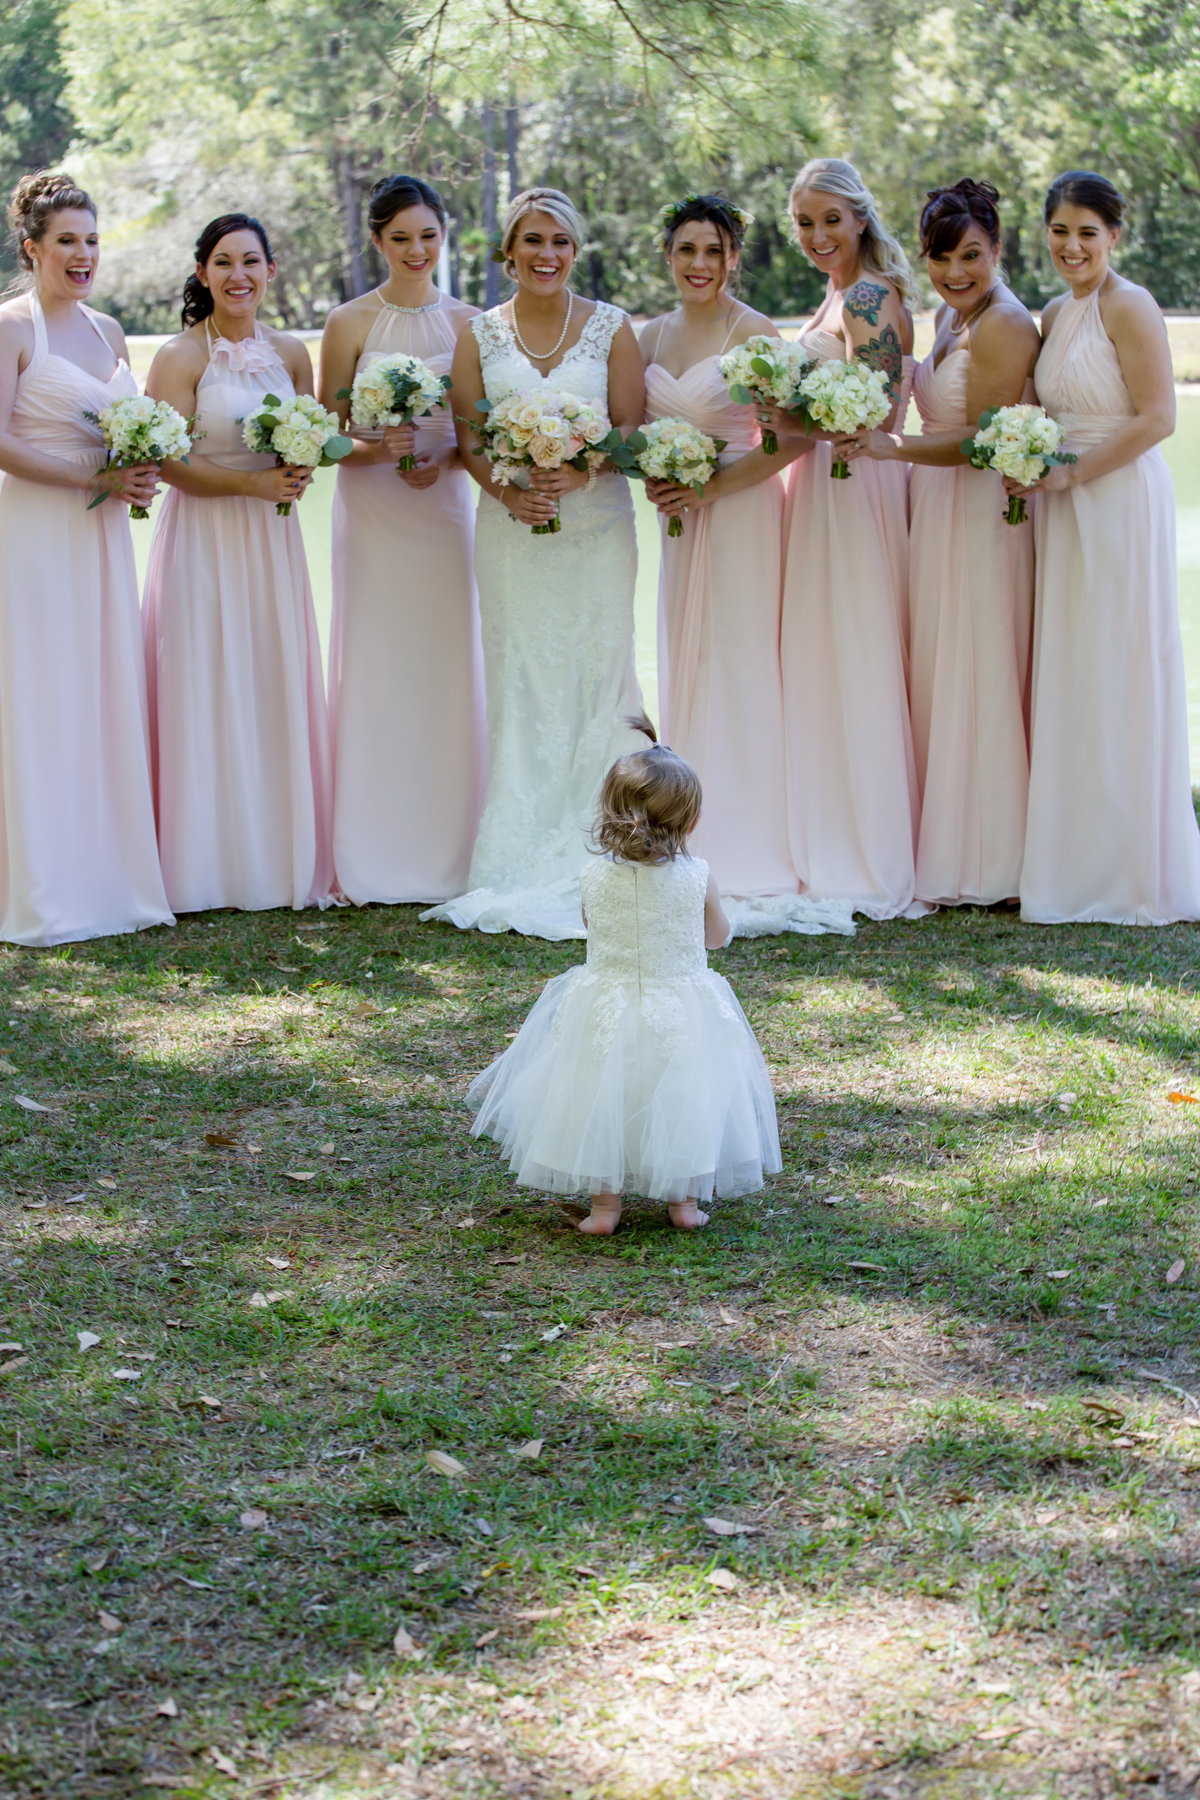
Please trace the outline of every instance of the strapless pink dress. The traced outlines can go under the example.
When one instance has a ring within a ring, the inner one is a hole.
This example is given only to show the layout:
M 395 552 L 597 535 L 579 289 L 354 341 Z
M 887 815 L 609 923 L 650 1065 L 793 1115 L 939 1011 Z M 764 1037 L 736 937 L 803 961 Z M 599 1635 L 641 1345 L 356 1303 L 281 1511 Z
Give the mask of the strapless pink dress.
M 901 464 L 856 461 L 850 479 L 831 480 L 832 446 L 821 441 L 791 466 L 787 509 L 781 641 L 791 848 L 797 872 L 813 896 L 841 896 L 870 919 L 917 915 L 926 909 L 914 903 L 917 793 L 908 704 L 908 545 L 907 472 Z M 811 353 L 822 359 L 842 358 L 843 339 L 819 328 L 800 334 Z M 912 371 L 907 359 L 902 415 Z
M 783 708 L 779 650 L 783 480 L 777 475 L 686 515 L 682 537 L 670 538 L 661 524 L 659 689 L 665 739 L 698 770 L 703 786 L 703 812 L 691 846 L 710 863 L 738 935 L 762 935 L 787 929 L 808 932 L 851 929 L 850 909 L 804 897 L 789 848 L 785 784 Z M 727 444 L 720 460 L 727 465 L 756 448 L 760 439 L 752 408 L 731 403 L 714 355 L 675 377 L 655 362 L 646 369 L 648 417 L 682 417 Z
M 4 475 L 0 477 L 0 905 L 0 939 L 24 945 L 53 945 L 173 923 L 163 885 L 155 836 L 137 586 L 128 507 L 112 497 L 90 511 L 87 492 Z M 83 415 L 137 394 L 137 383 L 123 360 L 105 381 L 49 351 L 43 314 L 33 299 L 34 355 L 18 378 L 10 430 L 37 449 L 92 473 L 105 463 L 101 431 Z M 96 323 L 107 356 L 112 351 Z
M 486 734 L 477 600 L 473 568 L 476 491 L 466 470 L 455 465 L 424 491 L 409 488 L 390 463 L 339 468 L 333 513 L 333 588 L 329 688 L 334 774 L 334 859 L 339 889 L 354 903 L 439 901 L 464 890 L 482 802 Z M 386 354 L 417 355 L 439 374 L 449 371 L 456 340 L 455 309 L 440 307 L 416 314 L 382 307 L 363 346 L 358 368 Z M 415 423 L 418 451 L 440 452 L 454 443 L 454 420 L 447 407 Z
M 916 895 L 930 903 L 996 903 L 1017 895 L 1022 867 L 1028 783 L 1027 691 L 1033 586 L 1033 533 L 1031 523 L 1012 528 L 1003 519 L 1007 503 L 1001 478 L 989 470 L 916 465 L 911 472 L 910 592 L 912 733 L 921 805 L 916 874 Z M 915 370 L 914 394 L 925 432 L 970 431 L 966 410 L 968 352 L 953 349 L 936 368 L 930 355 Z
M 1035 522 L 1036 579 L 1029 806 L 1021 896 L 1023 918 L 1038 922 L 1098 921 L 1148 925 L 1200 919 L 1200 844 L 1190 786 L 1185 685 L 1176 586 L 1174 493 L 1165 460 L 1156 447 L 1108 475 L 1039 498 Z M 1034 372 L 1039 401 L 1067 428 L 1067 447 L 1079 453 L 1104 440 L 1134 411 L 1115 350 L 1104 329 L 1098 294 L 1067 299 L 1056 315 Z

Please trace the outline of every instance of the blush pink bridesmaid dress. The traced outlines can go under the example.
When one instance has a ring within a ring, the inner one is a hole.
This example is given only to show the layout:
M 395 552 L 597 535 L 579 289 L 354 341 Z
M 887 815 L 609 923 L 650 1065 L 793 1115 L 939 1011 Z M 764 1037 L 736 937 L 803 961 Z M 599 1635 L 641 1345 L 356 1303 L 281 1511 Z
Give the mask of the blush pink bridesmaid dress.
M 849 480 L 831 479 L 832 447 L 821 440 L 791 467 L 786 520 L 781 640 L 791 849 L 799 876 L 813 896 L 844 898 L 869 919 L 921 915 L 926 909 L 915 901 L 915 848 L 918 802 L 908 703 L 908 472 L 900 463 L 856 460 Z M 820 360 L 845 357 L 842 338 L 818 327 L 800 334 L 800 341 Z M 900 417 L 904 414 L 911 377 L 911 361 L 906 358 Z
M 1086 921 L 1148 925 L 1200 919 L 1200 843 L 1190 787 L 1185 686 L 1176 587 L 1174 493 L 1165 460 L 1156 447 L 1105 476 L 1039 497 L 1035 521 L 1036 577 L 1029 810 L 1021 888 L 1022 918 L 1043 923 Z M 1035 367 L 1038 399 L 1066 428 L 1068 448 L 1078 453 L 1102 441 L 1135 412 L 1113 346 L 1104 329 L 1098 294 L 1063 301 Z
M 193 496 L 171 488 L 163 502 L 153 540 L 145 590 L 144 623 L 160 845 L 166 889 L 176 910 L 298 908 L 328 900 L 332 882 L 327 732 L 321 656 L 299 518 L 303 499 L 286 518 L 270 502 L 246 496 Z M 267 392 L 288 398 L 294 390 L 287 370 L 265 334 L 236 342 L 210 337 L 210 359 L 197 391 L 197 453 L 233 469 L 271 466 L 273 459 L 245 449 L 241 423 Z
M 159 868 L 149 767 L 146 692 L 140 640 L 137 585 L 127 505 L 111 497 L 91 511 L 84 490 L 56 487 L 10 475 L 0 476 L 0 913 L 0 939 L 24 945 L 53 945 L 173 923 Z M 91 473 L 105 463 L 101 433 L 84 415 L 139 391 L 126 362 L 117 362 L 107 382 L 48 350 L 44 317 L 33 297 L 34 356 L 18 378 L 11 430 L 38 449 Z M 110 356 L 108 339 L 84 308 Z
M 333 517 L 333 602 L 329 684 L 334 776 L 334 858 L 339 889 L 354 903 L 441 901 L 465 889 L 482 801 L 486 740 L 478 611 L 473 568 L 475 488 L 462 466 L 443 469 L 434 485 L 421 491 L 409 488 L 389 462 L 339 469 Z M 442 300 L 415 312 L 382 304 L 358 360 L 358 369 L 384 354 L 420 356 L 438 375 L 449 371 L 457 336 L 453 303 Z M 448 406 L 415 424 L 418 451 L 437 453 L 455 445 L 454 421 Z
M 911 718 L 920 803 L 915 892 L 925 902 L 992 904 L 1017 896 L 1022 868 L 1028 783 L 1027 688 L 1033 590 L 1033 536 L 1031 523 L 1013 527 L 1004 522 L 1007 500 L 999 475 L 967 467 L 915 465 L 910 476 L 910 542 Z M 925 432 L 956 430 L 968 435 L 966 347 L 951 349 L 936 367 L 931 353 L 915 370 L 914 395 Z
M 665 519 L 661 525 L 659 689 L 665 739 L 698 770 L 703 787 L 703 813 L 691 846 L 711 865 L 736 936 L 756 936 L 782 932 L 853 931 L 850 907 L 833 899 L 817 901 L 804 894 L 790 852 L 785 787 L 783 703 L 779 648 L 784 483 L 778 475 L 686 514 L 682 537 L 669 538 Z M 731 403 L 715 355 L 698 361 L 678 378 L 653 361 L 646 369 L 648 418 L 682 417 L 726 444 L 721 463 L 729 464 L 756 448 L 760 438 L 752 407 Z

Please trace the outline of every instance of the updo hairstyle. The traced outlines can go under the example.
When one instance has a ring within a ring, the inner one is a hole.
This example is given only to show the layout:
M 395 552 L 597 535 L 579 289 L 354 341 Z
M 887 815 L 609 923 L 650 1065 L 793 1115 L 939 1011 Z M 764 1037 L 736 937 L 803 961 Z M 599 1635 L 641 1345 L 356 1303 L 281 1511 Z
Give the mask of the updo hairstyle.
M 227 235 L 240 231 L 251 231 L 258 237 L 267 262 L 274 260 L 266 229 L 258 219 L 243 213 L 232 213 L 215 218 L 203 230 L 197 240 L 194 249 L 196 264 L 206 266 L 221 240 Z M 215 305 L 210 288 L 200 279 L 198 273 L 193 273 L 184 284 L 181 321 L 184 328 L 203 321 L 213 313 Z
M 716 227 L 721 237 L 727 259 L 732 252 L 740 252 L 749 226 L 753 221 L 753 217 L 722 196 L 711 194 L 693 194 L 663 208 L 661 216 L 662 246 L 666 253 L 670 252 L 676 233 L 686 224 L 697 222 L 709 223 Z
M 20 266 L 30 272 L 35 263 L 26 248 L 26 239 L 38 243 L 45 234 L 55 213 L 67 210 L 83 210 L 96 217 L 96 207 L 88 195 L 67 174 L 43 170 L 23 177 L 17 184 L 10 199 L 8 211 L 9 222 L 16 235 L 16 253 Z
M 1001 226 L 998 208 L 999 192 L 992 184 L 967 177 L 950 186 L 930 190 L 920 216 L 921 254 L 928 258 L 940 258 L 948 255 L 957 248 L 967 230 L 974 224 L 981 229 L 994 249 L 999 250 L 1001 242 Z
M 879 215 L 873 196 L 852 164 L 840 158 L 813 158 L 797 172 L 789 196 L 789 211 L 794 212 L 795 196 L 806 187 L 845 200 L 863 227 L 860 243 L 860 258 L 864 271 L 876 274 L 894 285 L 903 301 L 918 305 L 923 304 L 907 258 L 899 242 L 885 227 Z
M 511 257 L 511 250 L 521 223 L 526 216 L 534 211 L 546 213 L 570 237 L 577 254 L 582 250 L 586 236 L 585 223 L 569 198 L 561 191 L 545 187 L 534 187 L 514 197 L 506 210 L 499 241 L 498 260 L 502 260 L 506 275 L 515 280 L 516 268 Z
M 1044 205 L 1044 221 L 1048 225 L 1058 207 L 1064 203 L 1095 212 L 1111 230 L 1122 227 L 1126 201 L 1114 184 L 1104 177 L 1089 171 L 1074 170 L 1066 172 L 1057 177 L 1047 192 Z
M 379 179 L 371 188 L 368 200 L 367 221 L 372 235 L 376 236 L 383 231 L 397 213 L 423 205 L 435 214 L 443 231 L 448 227 L 448 214 L 444 203 L 438 191 L 419 178 L 406 174 L 392 174 Z
M 702 797 L 700 780 L 693 768 L 670 748 L 658 743 L 655 727 L 644 713 L 626 720 L 627 725 L 650 738 L 650 748 L 621 757 L 611 766 L 602 785 L 593 839 L 600 849 L 624 861 L 649 864 L 672 859 L 682 853 L 699 817 Z

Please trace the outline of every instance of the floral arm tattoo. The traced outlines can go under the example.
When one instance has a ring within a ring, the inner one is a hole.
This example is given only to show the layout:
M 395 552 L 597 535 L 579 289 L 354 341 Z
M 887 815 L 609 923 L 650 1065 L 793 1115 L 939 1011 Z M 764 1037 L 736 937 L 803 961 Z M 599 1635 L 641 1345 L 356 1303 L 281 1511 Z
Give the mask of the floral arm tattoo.
M 852 317 L 859 318 L 873 326 L 878 324 L 880 308 L 887 299 L 889 290 L 886 286 L 863 280 L 854 284 L 846 293 L 843 300 L 843 310 Z
M 854 351 L 855 358 L 861 360 L 870 367 L 881 370 L 885 375 L 889 391 L 894 398 L 899 392 L 903 369 L 903 353 L 901 343 L 897 333 L 893 327 L 885 326 L 877 337 L 870 339 L 867 344 L 858 346 Z

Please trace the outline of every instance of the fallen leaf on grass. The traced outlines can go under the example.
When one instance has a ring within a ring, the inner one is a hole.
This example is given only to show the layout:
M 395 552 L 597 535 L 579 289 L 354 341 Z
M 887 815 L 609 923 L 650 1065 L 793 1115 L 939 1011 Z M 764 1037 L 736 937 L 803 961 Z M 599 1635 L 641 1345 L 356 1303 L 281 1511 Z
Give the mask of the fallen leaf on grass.
M 284 1270 L 292 1266 L 288 1258 L 269 1256 L 265 1258 L 267 1265 L 277 1270 Z
M 536 1460 L 540 1457 L 543 1448 L 544 1440 L 530 1440 L 518 1446 L 509 1448 L 509 1454 L 519 1459 Z
M 211 1147 L 218 1148 L 229 1148 L 236 1147 L 238 1140 L 236 1133 L 216 1131 L 203 1134 L 205 1143 Z
M 498 1257 L 492 1259 L 492 1266 L 502 1266 L 519 1265 L 525 1260 L 524 1255 L 517 1255 L 513 1256 Z
M 236 1763 L 216 1746 L 211 1746 L 207 1753 L 210 1760 L 219 1772 L 233 1779 L 238 1778 L 239 1772 Z
M 178 1578 L 183 1584 L 194 1590 L 209 1591 L 216 1591 L 215 1585 L 180 1575 Z
M 732 1591 L 740 1585 L 738 1577 L 729 1568 L 719 1567 L 708 1573 L 705 1577 L 706 1582 L 722 1591 Z
M 317 1179 L 317 1172 L 311 1171 L 283 1171 L 284 1177 L 290 1180 L 306 1183 Z
M 323 1156 L 329 1156 L 336 1153 L 336 1143 L 333 1141 L 328 1141 L 319 1145 L 318 1153 Z
M 499 1628 L 494 1628 L 475 1640 L 473 1647 L 477 1650 L 481 1649 L 494 1642 L 500 1635 Z
M 845 1195 L 827 1195 L 819 1197 L 820 1203 L 827 1206 L 837 1206 L 843 1204 L 845 1200 Z
M 551 1342 L 556 1340 L 564 1334 L 568 1328 L 565 1323 L 560 1323 L 540 1333 L 541 1342 Z
M 244 1529 L 253 1530 L 260 1529 L 266 1526 L 268 1522 L 268 1515 L 264 1510 L 257 1508 L 250 1508 L 243 1511 L 239 1516 L 239 1525 Z
M 1186 1269 L 1186 1261 L 1182 1257 L 1175 1260 L 1167 1270 L 1165 1276 L 1166 1285 L 1174 1285 L 1180 1281 Z
M 468 1216 L 455 1222 L 455 1228 L 461 1230 L 475 1227 L 477 1222 L 474 1217 Z
M 656 1680 L 665 1685 L 675 1685 L 677 1678 L 673 1670 L 668 1665 L 654 1664 L 641 1667 L 634 1671 L 635 1678 Z
M 467 1477 L 468 1472 L 464 1464 L 448 1453 L 435 1449 L 425 1451 L 425 1462 L 434 1471 L 451 1478 Z
M 18 1073 L 17 1067 L 8 1057 L 0 1056 L 0 1073 L 7 1074 L 14 1074 Z
M 133 1369 L 119 1368 L 112 1371 L 111 1375 L 113 1379 L 123 1381 L 139 1381 L 143 1372 L 139 1369 Z
M 739 1323 L 738 1319 L 723 1306 L 719 1304 L 718 1309 L 719 1316 L 721 1323 L 727 1326 L 734 1326 Z
M 1014 1725 L 1010 1726 L 1000 1726 L 984 1729 L 976 1734 L 980 1741 L 994 1742 L 1016 1735 L 1020 1727 Z
M 18 1352 L 22 1351 L 23 1347 L 22 1343 L 18 1341 L 0 1342 L 0 1354 Z
M 56 1109 L 38 1102 L 24 1095 L 17 1094 L 13 1097 L 16 1105 L 27 1111 L 37 1113 L 49 1113 Z
M 107 1549 L 87 1561 L 85 1565 L 88 1571 L 94 1574 L 102 1571 L 109 1561 L 111 1552 Z
M 854 1270 L 876 1272 L 892 1272 L 888 1266 L 861 1260 L 852 1260 L 847 1263 L 846 1268 Z
M 294 1290 L 272 1290 L 267 1292 L 255 1291 L 251 1296 L 248 1303 L 251 1308 L 262 1309 L 267 1308 L 291 1296 Z
M 702 1523 L 717 1536 L 731 1536 L 758 1533 L 763 1528 L 754 1524 L 740 1524 L 717 1516 L 705 1516 Z
M 88 1196 L 86 1193 L 78 1193 L 67 1197 L 61 1202 L 65 1206 L 71 1206 L 87 1202 Z
M 396 1656 L 409 1659 L 418 1660 L 424 1656 L 424 1650 L 413 1638 L 406 1628 L 402 1625 L 395 1630 L 392 1642 L 393 1651 Z
M 1068 1269 L 1047 1270 L 1045 1278 L 1049 1280 L 1060 1281 L 1069 1279 L 1074 1272 L 1073 1269 Z
M 98 1621 L 103 1631 L 109 1635 L 119 1632 L 123 1627 L 122 1622 L 118 1617 L 108 1611 L 100 1611 L 98 1615 Z
M 559 1617 L 566 1610 L 561 1606 L 544 1608 L 533 1608 L 517 1610 L 512 1616 L 522 1622 L 538 1622 Z
M 98 1178 L 96 1185 L 110 1191 L 115 1191 L 117 1187 L 116 1180 L 109 1178 Z
M 172 1697 L 167 1697 L 155 1710 L 155 1717 L 174 1718 L 178 1716 L 179 1709 L 177 1703 Z
M 1168 1102 L 1172 1104 L 1200 1104 L 1200 1097 L 1185 1091 L 1173 1090 L 1167 1094 Z

